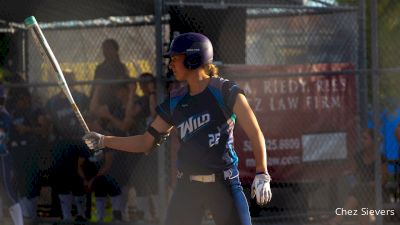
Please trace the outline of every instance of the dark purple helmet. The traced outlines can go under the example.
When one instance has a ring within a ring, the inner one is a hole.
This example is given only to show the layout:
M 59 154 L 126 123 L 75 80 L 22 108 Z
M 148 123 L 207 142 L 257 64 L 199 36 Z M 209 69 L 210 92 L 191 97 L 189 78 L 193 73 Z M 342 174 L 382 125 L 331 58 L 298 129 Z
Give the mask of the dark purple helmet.
M 163 56 L 169 57 L 175 54 L 185 54 L 186 56 L 184 62 L 184 66 L 189 69 L 196 69 L 203 65 L 208 63 L 212 63 L 213 59 L 213 48 L 211 43 L 209 39 L 204 35 L 199 33 L 190 32 L 188 33 L 180 34 L 172 40 L 169 51 Z

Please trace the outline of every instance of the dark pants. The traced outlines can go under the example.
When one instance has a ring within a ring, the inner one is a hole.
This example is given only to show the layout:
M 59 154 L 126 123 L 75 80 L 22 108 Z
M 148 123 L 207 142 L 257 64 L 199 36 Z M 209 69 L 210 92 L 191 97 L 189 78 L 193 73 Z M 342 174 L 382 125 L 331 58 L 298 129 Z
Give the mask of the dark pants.
M 112 197 L 117 196 L 121 194 L 121 190 L 118 184 L 115 180 L 115 179 L 108 175 L 98 176 L 93 182 L 93 186 L 92 189 L 94 192 L 96 197 L 105 197 L 108 195 L 107 194 Z
M 52 188 L 59 194 L 65 195 L 71 193 L 76 196 L 83 196 L 84 194 L 83 180 L 79 177 L 77 166 L 79 154 L 80 151 L 84 151 L 84 144 L 78 141 L 70 140 L 59 140 L 54 146 L 52 154 L 53 154 L 53 167 L 51 171 L 51 180 Z
M 0 157 L 0 171 L 1 171 L 0 175 L 2 179 L 3 186 L 9 199 L 11 200 L 12 204 L 13 204 L 17 203 L 18 199 L 18 198 L 16 190 L 15 183 L 12 179 L 12 173 L 14 173 L 14 169 L 12 166 L 12 159 L 10 155 L 5 155 Z
M 188 225 L 200 225 L 204 214 L 204 210 L 207 209 L 211 211 L 216 225 L 251 225 L 251 219 L 248 204 L 240 182 L 237 170 L 234 170 L 233 175 L 229 178 L 224 179 L 223 176 L 217 176 L 216 182 L 208 183 L 204 183 L 196 181 L 190 181 L 189 177 L 184 175 L 177 180 L 177 186 L 171 199 L 166 218 L 165 225 L 179 225 L 183 224 Z
M 39 151 L 37 146 L 32 146 L 28 145 L 26 146 L 22 146 L 10 148 L 10 152 L 13 159 L 15 171 L 16 175 L 17 189 L 20 195 L 29 199 L 34 198 L 39 196 L 40 192 L 40 172 L 38 163 Z
M 58 171 L 54 177 L 52 177 L 52 188 L 59 194 L 65 195 L 71 193 L 75 196 L 83 196 L 85 193 L 83 185 L 83 181 L 77 174 L 73 173 L 74 172 L 70 170 L 68 171 Z

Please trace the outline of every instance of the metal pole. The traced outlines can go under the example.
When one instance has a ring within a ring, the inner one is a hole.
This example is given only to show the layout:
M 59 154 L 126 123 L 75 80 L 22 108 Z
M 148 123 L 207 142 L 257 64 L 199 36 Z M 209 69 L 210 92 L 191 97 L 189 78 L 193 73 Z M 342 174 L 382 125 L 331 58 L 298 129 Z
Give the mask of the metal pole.
M 376 209 L 378 210 L 382 209 L 382 189 L 381 182 L 382 178 L 381 173 L 381 169 L 380 142 L 378 137 L 380 136 L 380 130 L 379 132 L 381 126 L 379 118 L 380 116 L 379 94 L 380 90 L 379 85 L 379 74 L 378 70 L 379 68 L 378 29 L 377 0 L 371 0 L 371 63 L 371 67 L 373 99 L 373 113 L 374 131 L 374 135 L 375 163 L 375 189 L 376 205 Z M 383 220 L 382 215 L 377 215 L 376 225 L 382 225 Z
M 21 40 L 22 44 L 21 59 L 22 66 L 21 64 L 21 71 L 22 75 L 25 80 L 28 80 L 28 73 L 27 75 L 28 69 L 27 71 L 28 65 L 28 47 L 27 43 L 28 37 L 27 33 L 29 33 L 25 30 L 22 30 L 22 38 Z
M 155 28 L 155 34 L 156 56 L 156 67 L 157 89 L 157 100 L 159 104 L 164 98 L 163 79 L 162 81 L 163 73 L 163 60 L 162 53 L 163 49 L 162 42 L 162 18 L 163 0 L 154 0 Z M 167 187 L 166 183 L 168 176 L 166 168 L 166 153 L 167 149 L 165 144 L 160 147 L 158 154 L 158 180 L 159 202 L 159 211 L 160 223 L 163 219 L 166 211 L 167 203 L 168 196 L 167 195 Z
M 366 7 L 365 0 L 359 0 L 358 3 L 358 52 L 357 65 L 358 63 L 357 69 L 365 72 L 367 59 L 366 52 L 367 47 L 366 43 Z M 367 127 L 368 121 L 368 90 L 367 79 L 368 73 L 357 73 L 359 91 L 358 92 L 359 96 L 358 98 L 359 104 L 360 126 L 363 129 Z

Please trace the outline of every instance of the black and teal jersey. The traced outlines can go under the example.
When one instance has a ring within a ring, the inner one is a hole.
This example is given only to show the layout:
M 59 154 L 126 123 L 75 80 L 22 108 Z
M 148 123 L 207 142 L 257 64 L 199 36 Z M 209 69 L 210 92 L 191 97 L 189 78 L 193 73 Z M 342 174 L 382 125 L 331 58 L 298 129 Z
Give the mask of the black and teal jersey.
M 8 135 L 9 132 L 11 128 L 12 123 L 10 114 L 2 107 L 0 107 L 0 129 L 1 129 Z
M 179 171 L 190 174 L 204 174 L 218 172 L 237 166 L 238 159 L 234 149 L 233 138 L 233 130 L 236 117 L 233 112 L 233 105 L 238 94 L 243 92 L 236 83 L 228 80 L 216 77 L 212 77 L 206 89 L 197 95 L 190 95 L 187 86 L 173 91 L 167 99 L 157 107 L 157 111 L 160 117 L 168 123 L 175 127 L 180 141 L 180 148 L 178 152 L 178 156 L 177 167 Z
M 5 107 L 0 107 L 0 156 L 3 156 L 8 154 L 7 145 L 8 138 L 12 123 L 11 117 L 8 112 L 3 108 Z

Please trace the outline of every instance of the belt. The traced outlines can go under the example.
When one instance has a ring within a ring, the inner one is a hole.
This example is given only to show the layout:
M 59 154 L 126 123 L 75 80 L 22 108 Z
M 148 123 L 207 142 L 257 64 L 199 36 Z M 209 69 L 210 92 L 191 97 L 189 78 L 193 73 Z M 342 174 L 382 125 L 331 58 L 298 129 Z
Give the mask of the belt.
M 212 173 L 214 174 L 204 175 L 190 175 L 188 176 L 190 181 L 195 181 L 205 183 L 211 183 L 215 182 L 217 177 L 220 177 L 222 180 L 222 174 L 218 174 Z M 231 169 L 223 171 L 223 178 L 224 180 L 228 179 L 232 179 L 238 176 L 238 174 L 237 174 L 233 176 L 233 173 Z M 183 173 L 178 171 L 177 177 L 180 178 L 184 177 L 183 176 Z
M 190 181 L 196 181 L 204 183 L 210 183 L 215 182 L 215 174 L 210 174 L 212 175 L 190 175 L 189 177 Z

